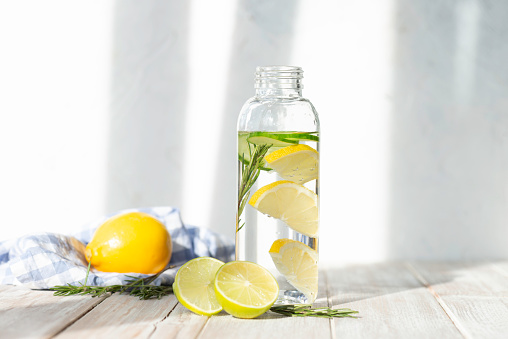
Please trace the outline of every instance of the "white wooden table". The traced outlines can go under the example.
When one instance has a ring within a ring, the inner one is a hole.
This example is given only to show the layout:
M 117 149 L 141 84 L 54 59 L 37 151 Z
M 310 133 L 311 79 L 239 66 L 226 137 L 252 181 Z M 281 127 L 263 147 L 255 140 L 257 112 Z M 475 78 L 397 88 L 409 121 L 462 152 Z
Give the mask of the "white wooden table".
M 323 269 L 320 278 L 320 293 L 315 306 L 348 307 L 359 311 L 360 319 L 288 318 L 269 312 L 256 319 L 248 320 L 236 319 L 223 312 L 216 316 L 206 317 L 195 315 L 181 306 L 173 295 L 157 300 L 141 301 L 134 297 L 119 295 L 101 298 L 92 298 L 88 296 L 54 297 L 50 291 L 34 291 L 12 286 L 0 286 L 0 338 L 142 338 L 299 338 L 508 338 L 508 260 L 495 262 L 449 263 L 398 262 L 388 263 L 339 265 Z

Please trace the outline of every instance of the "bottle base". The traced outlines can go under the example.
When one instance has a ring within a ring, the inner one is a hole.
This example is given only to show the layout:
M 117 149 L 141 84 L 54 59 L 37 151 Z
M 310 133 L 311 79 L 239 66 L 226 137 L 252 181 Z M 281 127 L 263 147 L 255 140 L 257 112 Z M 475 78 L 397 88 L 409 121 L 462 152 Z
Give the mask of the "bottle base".
M 275 305 L 296 304 L 311 304 L 308 299 L 304 294 L 297 290 L 280 290 L 279 292 L 279 296 L 276 302 L 275 301 Z

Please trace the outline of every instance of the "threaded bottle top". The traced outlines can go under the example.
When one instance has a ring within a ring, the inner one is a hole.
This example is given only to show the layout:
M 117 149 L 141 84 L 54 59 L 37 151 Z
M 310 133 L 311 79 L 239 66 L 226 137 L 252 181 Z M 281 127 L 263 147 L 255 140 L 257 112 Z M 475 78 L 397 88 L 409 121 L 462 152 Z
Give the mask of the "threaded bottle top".
M 256 68 L 255 87 L 257 91 L 257 94 L 266 95 L 281 93 L 285 96 L 299 96 L 303 87 L 302 81 L 303 77 L 303 71 L 301 67 L 291 66 L 261 66 Z M 276 90 L 283 90 L 280 92 Z

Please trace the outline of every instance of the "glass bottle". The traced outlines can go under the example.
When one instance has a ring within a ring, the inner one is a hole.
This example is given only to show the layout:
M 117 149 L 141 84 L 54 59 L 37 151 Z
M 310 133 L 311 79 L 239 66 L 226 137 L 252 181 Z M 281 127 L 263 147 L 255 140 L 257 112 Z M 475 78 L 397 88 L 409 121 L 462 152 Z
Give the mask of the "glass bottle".
M 255 96 L 247 100 L 240 112 L 238 120 L 238 199 L 236 225 L 236 260 L 243 260 L 257 263 L 268 269 L 279 282 L 280 293 L 277 304 L 288 303 L 313 303 L 317 295 L 318 282 L 319 180 L 319 121 L 317 112 L 309 100 L 302 97 L 302 85 L 303 71 L 300 67 L 286 66 L 268 66 L 256 68 Z

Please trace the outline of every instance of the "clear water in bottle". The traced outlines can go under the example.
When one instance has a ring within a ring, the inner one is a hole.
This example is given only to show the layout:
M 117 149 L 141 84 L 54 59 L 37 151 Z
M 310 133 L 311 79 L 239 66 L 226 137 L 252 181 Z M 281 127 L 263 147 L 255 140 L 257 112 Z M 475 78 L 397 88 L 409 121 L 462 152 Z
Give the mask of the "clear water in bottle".
M 257 151 L 265 146 L 266 152 L 259 167 L 259 175 L 255 174 L 248 199 L 238 220 L 237 245 L 237 259 L 255 262 L 267 268 L 277 280 L 281 291 L 278 303 L 312 303 L 317 296 L 318 282 L 318 225 L 319 221 L 318 206 L 319 169 L 318 132 L 309 133 L 293 132 L 274 133 L 264 132 L 239 132 L 239 178 L 244 178 L 249 175 L 251 160 L 256 161 Z M 249 136 L 263 134 L 263 141 L 249 142 Z M 283 140 L 291 140 L 295 144 L 285 145 Z M 243 184 L 240 179 L 239 188 Z M 277 167 L 277 171 L 270 167 Z

